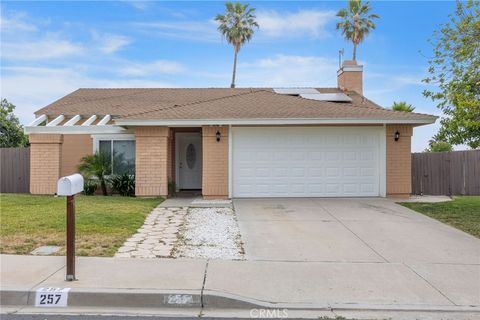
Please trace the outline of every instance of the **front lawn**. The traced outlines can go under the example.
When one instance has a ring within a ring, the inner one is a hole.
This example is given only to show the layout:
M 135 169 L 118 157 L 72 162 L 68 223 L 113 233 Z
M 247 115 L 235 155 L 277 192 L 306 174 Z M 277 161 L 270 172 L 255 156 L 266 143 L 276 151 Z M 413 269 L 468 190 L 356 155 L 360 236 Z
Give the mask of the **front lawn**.
M 145 199 L 140 198 L 113 196 L 76 196 L 76 255 L 91 256 L 112 256 L 128 237 L 141 227 L 147 214 L 164 199 L 158 198 Z M 35 248 L 45 245 L 53 245 L 62 246 L 62 250 L 58 254 L 65 254 L 66 197 L 42 196 L 23 194 L 0 194 L 0 253 L 28 254 Z
M 453 201 L 437 203 L 400 203 L 404 206 L 436 219 L 468 233 L 480 239 L 480 196 L 463 196 L 461 197 L 454 197 Z

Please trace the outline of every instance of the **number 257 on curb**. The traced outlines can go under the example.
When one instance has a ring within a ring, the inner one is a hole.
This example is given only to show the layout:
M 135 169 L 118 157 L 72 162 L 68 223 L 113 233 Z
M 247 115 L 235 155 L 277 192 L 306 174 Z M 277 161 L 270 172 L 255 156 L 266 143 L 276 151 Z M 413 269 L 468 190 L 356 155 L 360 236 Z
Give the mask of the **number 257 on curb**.
M 35 306 L 38 307 L 67 307 L 68 303 L 68 294 L 71 288 L 40 288 L 36 291 Z

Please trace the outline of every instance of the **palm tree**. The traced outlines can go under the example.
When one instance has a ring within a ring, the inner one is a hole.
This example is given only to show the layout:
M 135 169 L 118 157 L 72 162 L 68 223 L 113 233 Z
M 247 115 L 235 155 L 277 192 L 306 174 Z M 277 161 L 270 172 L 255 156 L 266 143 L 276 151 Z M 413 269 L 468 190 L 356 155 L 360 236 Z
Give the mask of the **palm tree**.
M 107 175 L 111 174 L 111 158 L 109 154 L 102 152 L 97 152 L 92 155 L 88 155 L 82 158 L 80 163 L 78 169 L 86 178 L 90 178 L 94 177 L 98 179 L 100 183 L 103 195 L 107 196 L 106 177 Z
M 348 9 L 342 9 L 338 11 L 337 16 L 343 19 L 342 21 L 337 23 L 336 29 L 342 29 L 342 34 L 346 40 L 353 42 L 353 60 L 356 61 L 356 53 L 357 47 L 369 33 L 371 29 L 375 29 L 374 19 L 378 19 L 380 17 L 375 14 L 369 14 L 370 9 L 369 2 L 362 4 L 360 0 L 348 0 Z
M 397 111 L 408 112 L 412 112 L 416 109 L 410 104 L 408 104 L 404 101 L 400 102 L 394 102 L 392 106 L 392 110 Z
M 254 27 L 260 27 L 256 21 L 256 16 L 252 13 L 256 10 L 253 8 L 249 8 L 248 4 L 244 5 L 238 2 L 233 3 L 231 2 L 225 2 L 226 12 L 224 15 L 218 15 L 214 18 L 219 24 L 218 29 L 227 42 L 233 45 L 234 49 L 234 59 L 232 79 L 231 88 L 235 88 L 235 83 L 237 59 L 238 51 L 239 53 L 241 47 L 252 38 L 254 31 Z

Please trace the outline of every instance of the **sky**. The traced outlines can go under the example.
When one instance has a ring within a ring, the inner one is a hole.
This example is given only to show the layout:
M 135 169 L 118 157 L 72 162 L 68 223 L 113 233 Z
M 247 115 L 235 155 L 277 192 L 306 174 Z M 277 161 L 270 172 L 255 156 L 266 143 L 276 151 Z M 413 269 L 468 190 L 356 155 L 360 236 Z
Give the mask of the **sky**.
M 34 111 L 79 88 L 92 87 L 226 87 L 230 85 L 234 49 L 219 35 L 213 18 L 224 11 L 224 1 L 163 2 L 131 1 L 56 1 L 2 1 L 0 5 L 1 13 L 0 83 L 1 95 L 17 106 L 16 113 L 23 125 L 34 120 Z M 338 68 L 338 50 L 344 48 L 346 60 L 351 58 L 352 47 L 335 28 L 337 11 L 346 6 L 346 1 L 252 1 L 260 28 L 256 31 L 252 40 L 240 50 L 237 74 L 237 87 L 336 87 L 336 72 Z M 428 59 L 433 53 L 428 40 L 441 23 L 447 22 L 449 13 L 454 12 L 455 2 L 448 1 L 371 1 L 372 12 L 378 13 L 377 27 L 358 48 L 357 59 L 364 67 L 364 95 L 384 107 L 391 107 L 394 101 L 405 101 L 413 105 L 416 112 L 441 115 L 435 103 L 423 97 L 422 91 L 428 87 L 420 81 L 427 76 Z M 412 143 L 412 151 L 423 151 L 428 145 L 428 140 L 438 131 L 438 124 L 415 128 Z

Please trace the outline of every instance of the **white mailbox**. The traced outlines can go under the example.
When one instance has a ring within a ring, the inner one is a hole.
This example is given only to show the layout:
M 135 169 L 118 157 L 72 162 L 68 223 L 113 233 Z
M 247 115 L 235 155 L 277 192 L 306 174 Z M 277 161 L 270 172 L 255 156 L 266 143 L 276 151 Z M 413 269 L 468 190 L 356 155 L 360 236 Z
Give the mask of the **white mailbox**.
M 71 196 L 78 193 L 82 192 L 84 188 L 84 180 L 81 174 L 74 174 L 72 175 L 63 177 L 58 180 L 57 187 L 57 195 L 62 196 Z

